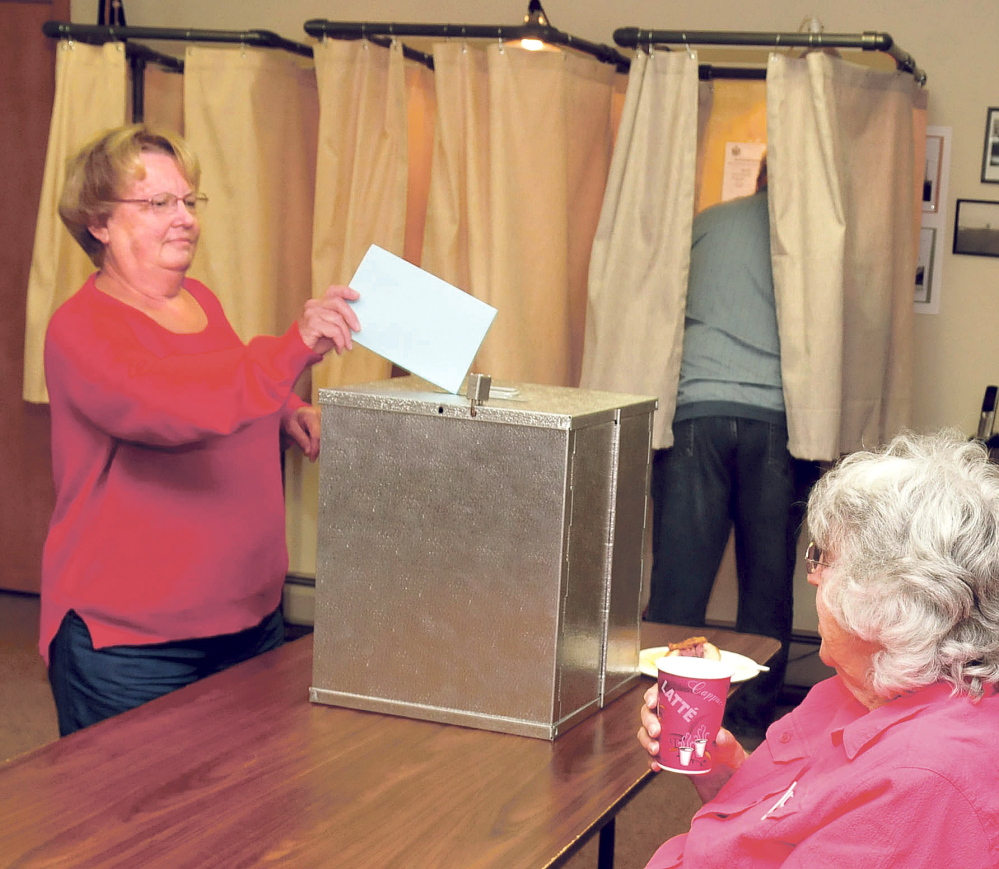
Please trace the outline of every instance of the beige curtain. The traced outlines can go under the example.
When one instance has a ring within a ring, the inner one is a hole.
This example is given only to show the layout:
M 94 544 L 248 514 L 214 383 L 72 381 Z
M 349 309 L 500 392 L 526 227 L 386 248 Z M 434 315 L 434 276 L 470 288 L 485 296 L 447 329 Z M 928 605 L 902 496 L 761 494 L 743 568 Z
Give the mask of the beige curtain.
M 330 283 L 347 284 L 371 243 L 418 263 L 421 242 L 433 122 L 433 100 L 431 71 L 405 61 L 399 44 L 387 50 L 366 42 L 325 41 L 314 48 L 320 105 L 312 254 L 313 294 L 321 294 Z M 292 572 L 314 576 L 317 533 L 318 469 L 292 450 L 286 464 L 287 535 Z M 312 370 L 314 389 L 387 378 L 392 373 L 391 364 L 356 344 L 354 351 L 339 357 L 333 354 Z M 335 420 L 325 419 L 324 425 L 335 425 Z
M 193 46 L 186 50 L 184 79 L 185 135 L 202 164 L 202 189 L 210 198 L 202 220 L 202 237 L 191 275 L 204 281 L 220 299 L 235 330 L 245 340 L 257 334 L 282 334 L 298 316 L 311 291 L 310 259 L 318 106 L 314 74 L 310 65 L 287 53 L 264 49 Z
M 908 74 L 878 72 L 817 51 L 797 60 L 773 54 L 769 63 L 767 92 L 770 175 L 771 238 L 791 453 L 803 458 L 830 460 L 845 452 L 879 443 L 908 422 L 911 396 L 913 292 L 915 271 L 914 220 L 914 79 Z
M 154 129 L 168 129 L 182 135 L 184 131 L 183 113 L 184 79 L 182 74 L 165 70 L 153 65 L 149 65 L 145 68 L 144 81 L 144 112 L 143 121 Z
M 398 43 L 387 49 L 364 42 L 328 40 L 314 48 L 320 103 L 319 140 L 313 250 L 313 294 L 320 295 L 330 283 L 347 284 L 370 245 L 375 244 L 397 255 L 403 255 L 406 241 L 409 134 L 407 64 Z M 313 370 L 316 386 L 333 386 L 390 377 L 391 363 L 363 348 L 357 347 L 350 353 L 340 357 L 333 355 Z
M 589 268 L 589 301 L 582 383 L 584 387 L 659 397 L 660 406 L 654 421 L 653 444 L 657 449 L 672 445 L 672 423 L 680 364 L 694 199 L 698 122 L 698 64 L 696 54 L 683 52 L 639 53 L 632 63 L 627 94 Z
M 45 331 L 51 315 L 60 304 L 76 291 L 94 270 L 94 266 L 62 224 L 57 211 L 58 201 L 62 191 L 66 160 L 81 146 L 104 130 L 124 123 L 127 119 L 128 89 L 128 70 L 123 44 L 114 42 L 99 47 L 65 41 L 59 43 L 56 53 L 56 87 L 27 293 L 23 396 L 30 402 L 48 402 L 44 379 L 43 352 Z
M 585 313 L 586 272 L 612 152 L 615 72 L 612 66 L 554 50 L 531 52 L 516 46 L 493 44 L 483 48 L 453 42 L 434 46 L 438 117 L 422 267 L 499 309 L 498 314 L 472 369 L 501 379 L 577 386 L 580 374 Z

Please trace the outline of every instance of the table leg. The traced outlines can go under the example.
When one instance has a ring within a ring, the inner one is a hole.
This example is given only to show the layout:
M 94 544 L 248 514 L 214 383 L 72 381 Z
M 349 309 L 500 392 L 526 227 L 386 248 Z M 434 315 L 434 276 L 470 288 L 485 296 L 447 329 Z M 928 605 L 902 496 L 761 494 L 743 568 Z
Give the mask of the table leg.
M 614 859 L 615 835 L 615 829 L 616 819 L 612 817 L 600 830 L 598 844 L 598 861 L 597 865 L 598 869 L 613 869 Z

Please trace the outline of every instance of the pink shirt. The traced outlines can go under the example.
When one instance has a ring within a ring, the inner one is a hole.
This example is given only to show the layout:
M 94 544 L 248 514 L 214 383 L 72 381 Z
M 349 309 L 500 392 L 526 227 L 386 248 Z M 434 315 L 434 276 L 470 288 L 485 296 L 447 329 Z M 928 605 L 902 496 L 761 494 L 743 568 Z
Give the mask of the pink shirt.
M 244 345 L 230 326 L 217 299 L 202 283 L 188 279 L 185 284 L 207 314 L 208 326 L 197 334 L 173 334 L 139 311 L 97 290 L 92 277 L 51 319 L 46 338 L 45 362 L 52 414 L 52 444 L 56 502 L 43 553 L 39 647 L 43 657 L 65 613 L 73 608 L 89 627 L 95 646 L 137 645 L 230 633 L 252 626 L 279 606 L 287 565 L 283 492 L 279 456 L 280 417 L 284 405 L 303 404 L 291 391 L 302 370 L 319 359 L 304 343 L 295 325 L 282 337 L 261 336 Z
M 990 869 L 999 866 L 999 786 L 995 785 L 999 761 L 999 695 L 990 692 L 977 705 L 966 697 L 950 697 L 950 687 L 940 683 L 901 697 L 871 712 L 856 701 L 837 677 L 816 685 L 798 708 L 769 727 L 766 740 L 715 797 L 695 814 L 689 833 L 667 840 L 648 865 L 648 869 L 761 869 L 780 866 L 789 869 Z

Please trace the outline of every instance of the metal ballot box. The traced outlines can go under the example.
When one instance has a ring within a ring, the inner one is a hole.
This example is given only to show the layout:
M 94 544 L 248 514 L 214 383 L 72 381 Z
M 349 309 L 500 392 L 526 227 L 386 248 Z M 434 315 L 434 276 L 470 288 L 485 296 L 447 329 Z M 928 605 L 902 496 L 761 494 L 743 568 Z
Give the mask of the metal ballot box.
M 412 376 L 319 392 L 323 416 L 311 701 L 552 740 L 638 680 L 639 631 L 653 398 L 526 384 L 496 387 L 483 403 L 444 391 Z

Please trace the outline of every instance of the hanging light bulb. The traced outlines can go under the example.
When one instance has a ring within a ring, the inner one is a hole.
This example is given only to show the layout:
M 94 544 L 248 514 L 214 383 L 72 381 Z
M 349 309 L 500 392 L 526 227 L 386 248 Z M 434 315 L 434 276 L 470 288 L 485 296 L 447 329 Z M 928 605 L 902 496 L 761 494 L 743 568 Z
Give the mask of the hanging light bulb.
M 541 4 L 540 0 L 530 0 L 527 13 L 524 19 L 524 23 L 525 27 L 531 27 L 541 29 L 549 27 L 549 22 Z M 528 50 L 536 51 L 545 49 L 546 45 L 540 38 L 534 37 L 523 37 L 520 42 L 521 47 Z

